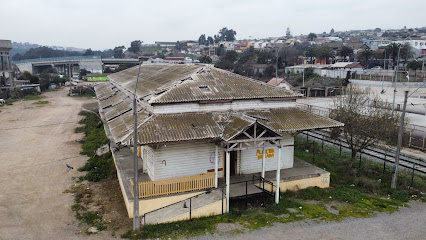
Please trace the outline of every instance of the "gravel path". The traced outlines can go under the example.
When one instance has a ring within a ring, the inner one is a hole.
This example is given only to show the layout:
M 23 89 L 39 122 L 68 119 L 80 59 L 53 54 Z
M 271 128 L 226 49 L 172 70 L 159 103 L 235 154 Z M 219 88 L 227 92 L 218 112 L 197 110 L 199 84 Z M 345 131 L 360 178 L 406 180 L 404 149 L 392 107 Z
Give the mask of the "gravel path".
M 416 201 L 410 203 L 411 208 L 402 208 L 397 212 L 391 214 L 385 213 L 380 213 L 376 216 L 371 218 L 350 218 L 346 219 L 341 222 L 328 222 L 316 223 L 311 221 L 303 222 L 295 222 L 287 224 L 278 223 L 269 228 L 264 228 L 243 234 L 231 235 L 215 235 L 203 236 L 195 239 L 201 239 L 205 240 L 214 239 L 252 240 L 283 239 L 289 239 L 293 240 L 302 239 L 343 239 L 347 240 L 354 239 L 373 239 L 378 240 L 382 239 L 386 240 L 415 239 L 426 239 L 426 229 L 424 224 L 426 223 L 426 203 Z

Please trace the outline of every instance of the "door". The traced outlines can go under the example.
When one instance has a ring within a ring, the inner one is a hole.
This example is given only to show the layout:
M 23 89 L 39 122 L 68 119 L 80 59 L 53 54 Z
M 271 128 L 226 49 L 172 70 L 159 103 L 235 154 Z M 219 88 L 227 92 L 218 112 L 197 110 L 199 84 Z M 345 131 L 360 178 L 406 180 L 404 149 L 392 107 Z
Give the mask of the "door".
M 236 175 L 237 174 L 238 164 L 238 157 L 237 151 L 231 151 L 230 154 L 230 176 Z M 228 171 L 228 169 L 226 169 L 226 154 L 224 150 L 223 159 L 224 159 L 223 164 L 223 169 L 224 169 L 223 174 L 224 178 L 226 175 L 226 171 Z
M 232 151 L 230 154 L 230 175 L 232 176 L 237 174 L 237 151 Z

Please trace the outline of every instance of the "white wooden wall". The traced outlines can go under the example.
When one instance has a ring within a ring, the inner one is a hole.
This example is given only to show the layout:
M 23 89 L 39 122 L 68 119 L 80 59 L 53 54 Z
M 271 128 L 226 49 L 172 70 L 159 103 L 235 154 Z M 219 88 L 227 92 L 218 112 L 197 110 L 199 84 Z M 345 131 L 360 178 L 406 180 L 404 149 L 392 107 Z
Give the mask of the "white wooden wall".
M 241 159 L 239 168 L 240 170 L 240 174 L 246 174 L 257 173 L 261 172 L 262 168 L 262 147 L 257 149 L 241 150 Z M 280 162 L 281 169 L 291 168 L 293 167 L 294 153 L 294 146 L 284 147 L 283 146 L 281 154 L 281 164 Z M 265 157 L 265 171 L 277 170 L 278 148 L 276 147 L 265 147 L 266 151 L 268 155 L 272 156 L 269 149 L 273 149 L 273 157 Z M 283 135 L 282 145 L 294 145 L 294 137 L 290 135 Z
M 187 143 L 174 143 L 163 145 L 157 150 L 154 151 L 154 176 L 155 180 L 159 180 L 189 176 L 208 173 L 207 170 L 214 169 L 215 146 L 213 143 L 199 142 L 189 142 Z M 222 168 L 223 151 L 219 147 L 218 156 L 218 168 Z M 222 177 L 222 171 L 218 171 L 218 176 Z M 148 173 L 150 168 L 148 165 Z

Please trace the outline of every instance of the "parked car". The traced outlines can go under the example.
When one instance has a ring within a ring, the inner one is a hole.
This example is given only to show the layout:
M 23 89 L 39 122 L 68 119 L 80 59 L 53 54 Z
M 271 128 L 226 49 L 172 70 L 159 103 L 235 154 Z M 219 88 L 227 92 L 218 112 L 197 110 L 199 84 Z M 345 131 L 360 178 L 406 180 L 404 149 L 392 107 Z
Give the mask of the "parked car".
M 383 68 L 380 66 L 376 66 L 371 69 L 379 70 Z

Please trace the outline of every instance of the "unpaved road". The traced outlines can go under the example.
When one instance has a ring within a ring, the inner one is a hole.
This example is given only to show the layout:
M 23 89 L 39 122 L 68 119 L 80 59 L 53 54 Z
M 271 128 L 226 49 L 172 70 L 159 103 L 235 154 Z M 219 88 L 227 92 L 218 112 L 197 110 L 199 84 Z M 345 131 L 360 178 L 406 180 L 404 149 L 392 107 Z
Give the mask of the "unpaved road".
M 71 208 L 73 201 L 73 195 L 62 192 L 76 182 L 72 179 L 80 174 L 76 170 L 79 166 L 83 165 L 87 158 L 79 154 L 82 146 L 74 140 L 82 139 L 83 135 L 74 133 L 74 129 L 78 126 L 78 121 L 82 118 L 78 114 L 83 104 L 95 101 L 93 99 L 83 98 L 71 98 L 67 96 L 67 88 L 62 90 L 43 94 L 50 103 L 43 105 L 34 104 L 35 101 L 19 101 L 10 106 L 0 107 L 0 239 L 91 239 L 95 238 L 104 239 L 109 236 L 104 233 L 99 236 L 88 236 L 84 233 L 81 233 Z M 75 168 L 67 173 L 65 164 L 71 165 Z
M 287 240 L 316 240 L 320 239 L 345 240 L 399 240 L 403 239 L 410 240 L 416 240 L 425 239 L 426 235 L 426 229 L 424 225 L 426 222 L 426 203 L 418 202 L 410 202 L 411 208 L 401 208 L 400 211 L 391 214 L 385 213 L 380 213 L 376 216 L 371 218 L 350 218 L 346 219 L 341 222 L 324 222 L 320 223 L 308 222 L 295 222 L 286 224 L 278 223 L 268 229 L 268 227 L 242 234 L 232 235 L 223 235 L 217 234 L 195 238 L 202 240 L 218 239 L 241 240 L 264 240 L 269 239 L 274 240 L 278 239 Z

